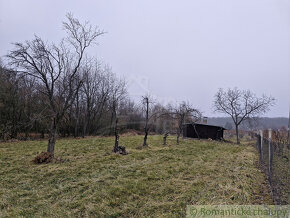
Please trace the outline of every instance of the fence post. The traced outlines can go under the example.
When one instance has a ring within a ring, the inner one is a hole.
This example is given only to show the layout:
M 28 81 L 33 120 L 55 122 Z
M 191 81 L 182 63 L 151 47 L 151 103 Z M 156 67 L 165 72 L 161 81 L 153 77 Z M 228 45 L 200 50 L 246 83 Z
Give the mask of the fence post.
M 272 182 L 272 167 L 273 157 L 272 142 L 272 131 L 273 130 L 269 129 L 269 173 L 270 185 Z
M 263 130 L 260 130 L 260 136 L 261 140 L 259 141 L 261 141 L 260 148 L 261 153 L 260 154 L 261 158 L 261 162 L 263 162 Z

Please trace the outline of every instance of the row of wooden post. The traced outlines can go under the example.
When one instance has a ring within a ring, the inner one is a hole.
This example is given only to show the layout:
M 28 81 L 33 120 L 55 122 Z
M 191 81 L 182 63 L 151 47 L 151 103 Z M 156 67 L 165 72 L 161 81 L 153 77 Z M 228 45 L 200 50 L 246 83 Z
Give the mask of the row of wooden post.
M 269 180 L 271 184 L 272 177 L 272 173 L 273 157 L 272 140 L 272 129 L 269 129 L 268 131 L 269 143 L 268 147 L 269 155 L 269 165 L 268 169 L 269 173 Z M 263 130 L 260 130 L 260 135 L 261 139 L 260 142 L 261 142 L 260 146 L 261 154 L 260 152 L 261 157 L 261 161 L 263 161 Z

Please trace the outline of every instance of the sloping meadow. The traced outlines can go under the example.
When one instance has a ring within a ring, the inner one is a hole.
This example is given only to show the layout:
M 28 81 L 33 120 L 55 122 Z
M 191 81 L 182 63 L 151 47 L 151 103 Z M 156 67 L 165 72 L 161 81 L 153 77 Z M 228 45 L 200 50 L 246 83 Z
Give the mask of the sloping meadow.
M 174 136 L 168 137 L 168 145 L 162 145 L 162 136 L 148 136 L 149 147 L 141 148 L 142 136 L 125 136 L 120 138 L 120 144 L 127 148 L 129 155 L 117 155 L 112 153 L 114 142 L 113 137 L 90 137 L 83 139 L 61 139 L 56 142 L 56 154 L 57 160 L 51 163 L 37 165 L 32 162 L 33 158 L 39 153 L 46 150 L 47 141 L 33 141 L 6 143 L 0 144 L 0 216 L 58 216 L 62 217 L 79 216 L 95 216 L 99 217 L 108 216 L 116 217 L 120 216 L 131 217 L 166 217 L 170 216 L 179 217 L 185 215 L 186 204 L 274 204 L 270 196 L 265 176 L 257 167 L 258 156 L 255 149 L 248 145 L 240 145 L 204 140 L 181 140 L 180 145 L 176 145 Z

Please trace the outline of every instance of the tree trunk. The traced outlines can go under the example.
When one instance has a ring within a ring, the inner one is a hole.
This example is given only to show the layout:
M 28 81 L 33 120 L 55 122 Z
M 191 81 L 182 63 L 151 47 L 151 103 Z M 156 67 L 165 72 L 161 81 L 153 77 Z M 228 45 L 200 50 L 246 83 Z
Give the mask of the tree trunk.
M 57 132 L 57 128 L 55 118 L 52 123 L 52 124 L 49 135 L 49 139 L 48 143 L 47 152 L 51 153 L 52 157 L 54 156 L 54 151 L 56 139 Z
M 113 150 L 114 153 L 118 153 L 124 155 L 128 154 L 127 153 L 126 150 L 124 146 L 119 146 L 119 136 L 118 132 L 119 134 L 118 123 L 118 119 L 116 113 L 115 109 L 116 110 L 114 107 L 114 112 L 115 110 L 114 114 L 115 120 L 114 130 L 115 140 L 115 144 Z
M 84 121 L 83 130 L 82 137 L 84 138 L 85 137 L 87 133 L 87 129 L 91 128 L 90 127 L 90 123 L 91 117 L 90 119 L 91 115 L 90 114 L 92 113 L 88 112 L 87 111 Z M 89 133 L 89 130 L 88 131 Z
M 194 123 L 193 125 L 194 129 L 197 136 L 200 141 L 200 137 L 197 130 L 196 131 L 196 127 Z
M 114 150 L 115 152 L 118 151 L 119 145 L 119 141 L 118 128 L 117 130 L 118 126 L 117 127 L 118 123 L 118 118 L 115 118 L 115 126 L 114 130 L 115 140 Z
M 148 98 L 144 99 L 146 100 L 146 113 L 145 128 L 144 127 L 145 134 L 144 139 L 143 146 L 147 146 L 147 142 L 148 130 L 149 132 L 148 127 L 149 111 L 149 100 Z
M 166 142 L 168 135 L 168 133 L 165 133 L 163 137 L 163 145 L 164 145 L 168 144 Z
M 74 136 L 75 138 L 79 136 L 79 116 L 80 112 L 79 105 L 79 95 L 77 92 L 76 99 L 76 121 L 74 131 Z
M 82 134 L 82 138 L 85 138 L 88 124 L 88 119 L 87 115 L 84 119 L 83 129 Z
M 74 131 L 74 138 L 78 137 L 78 119 L 77 119 L 75 124 Z
M 26 128 L 25 133 L 25 140 L 28 140 L 29 136 L 28 130 Z
M 82 135 L 83 139 L 86 136 L 87 130 L 90 126 L 90 124 L 89 126 L 91 114 L 90 109 L 90 101 L 88 96 L 87 101 L 86 110 L 85 115 L 83 128 Z M 89 129 L 88 133 L 90 131 Z
M 179 126 L 177 130 L 177 145 L 179 145 L 179 143 L 180 141 L 179 142 L 180 136 L 181 134 L 183 137 L 183 130 L 182 126 L 183 122 L 183 119 L 182 119 L 179 124 Z
M 119 144 L 119 136 L 116 132 L 115 137 L 115 141 L 114 150 L 118 150 Z
M 144 142 L 143 141 L 143 146 L 147 146 L 147 141 L 148 131 L 145 131 Z
M 114 115 L 112 111 L 111 115 L 110 124 L 109 135 L 112 135 L 113 133 L 113 127 Z
M 236 138 L 237 144 L 240 144 L 239 135 L 238 125 L 237 124 L 235 125 L 236 129 L 235 127 L 236 131 Z
M 41 130 L 41 138 L 44 139 L 45 135 L 44 130 Z
M 87 125 L 87 121 L 86 120 L 83 126 L 82 137 L 83 138 L 85 138 Z
M 48 143 L 48 147 L 47 152 L 51 153 L 52 156 L 54 156 L 54 151 L 56 139 L 56 131 L 52 131 L 54 132 L 50 133 L 50 135 Z

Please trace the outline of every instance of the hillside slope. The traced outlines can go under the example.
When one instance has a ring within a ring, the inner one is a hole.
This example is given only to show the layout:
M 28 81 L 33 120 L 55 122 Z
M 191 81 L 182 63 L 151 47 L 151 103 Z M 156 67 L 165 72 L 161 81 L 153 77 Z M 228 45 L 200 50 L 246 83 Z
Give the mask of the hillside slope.
M 268 192 L 265 176 L 256 166 L 258 158 L 254 148 L 246 145 L 239 146 L 231 144 L 211 141 L 183 140 L 180 145 L 175 145 L 175 137 L 169 137 L 169 146 L 162 146 L 162 136 L 149 136 L 150 147 L 145 149 L 138 148 L 142 142 L 142 136 L 129 136 L 120 138 L 121 145 L 125 145 L 130 154 L 125 156 L 116 155 L 111 153 L 113 142 L 112 137 L 77 139 L 62 139 L 57 141 L 56 148 L 56 156 L 65 161 L 41 165 L 35 165 L 31 161 L 36 154 L 46 149 L 46 141 L 31 141 L 0 144 L 0 216 L 57 216 L 61 217 L 74 216 L 93 216 L 101 217 L 108 215 L 113 216 L 140 217 L 151 216 L 156 217 L 181 216 L 185 215 L 185 207 L 189 204 L 271 204 L 272 200 Z

